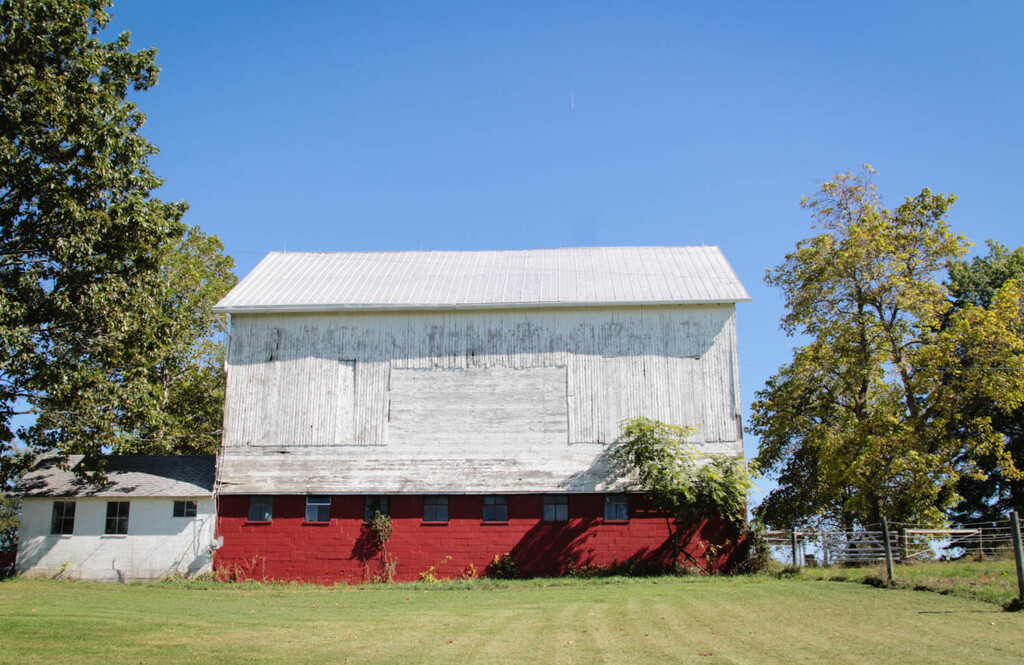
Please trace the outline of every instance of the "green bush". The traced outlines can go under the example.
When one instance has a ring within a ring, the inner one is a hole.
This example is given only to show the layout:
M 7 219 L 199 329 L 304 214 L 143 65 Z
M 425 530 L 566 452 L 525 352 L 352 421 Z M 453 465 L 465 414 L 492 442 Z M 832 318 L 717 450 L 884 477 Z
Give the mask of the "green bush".
M 507 552 L 502 555 L 496 555 L 488 569 L 488 576 L 497 579 L 518 579 L 520 575 L 517 562 L 513 559 L 510 553 Z

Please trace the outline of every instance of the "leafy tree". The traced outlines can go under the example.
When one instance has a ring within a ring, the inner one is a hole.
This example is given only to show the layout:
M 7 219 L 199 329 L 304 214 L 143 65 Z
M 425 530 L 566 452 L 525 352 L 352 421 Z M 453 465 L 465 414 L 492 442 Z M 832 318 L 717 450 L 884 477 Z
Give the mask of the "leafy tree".
M 967 252 L 967 240 L 950 231 L 944 217 L 956 198 L 924 190 L 891 211 L 881 206 L 869 166 L 863 174 L 840 173 L 801 203 L 813 216 L 821 234 L 801 241 L 781 265 L 767 271 L 766 282 L 782 289 L 788 311 L 781 324 L 787 334 L 803 334 L 808 340 L 755 397 L 750 430 L 761 438 L 757 465 L 780 483 L 756 511 L 767 524 L 779 527 L 825 520 L 846 527 L 877 523 L 882 515 L 898 521 L 939 523 L 956 500 L 958 479 L 977 473 L 978 459 L 993 454 L 1008 475 L 1017 473 L 989 419 L 963 408 L 969 400 L 989 400 L 1005 410 L 1019 405 L 1024 394 L 1024 373 L 974 371 L 982 367 L 1022 367 L 1019 340 L 1012 331 L 1021 321 L 1022 290 L 1010 284 L 989 310 L 972 305 L 953 310 L 949 290 L 934 277 Z M 972 368 L 960 363 L 967 353 L 982 365 Z
M 718 516 L 738 528 L 745 520 L 746 500 L 753 483 L 744 460 L 724 455 L 703 455 L 688 439 L 693 432 L 692 428 L 672 425 L 642 417 L 623 420 L 621 440 L 612 453 L 613 463 L 622 473 L 631 477 L 644 489 L 653 506 L 668 515 L 675 563 L 682 552 L 681 541 L 683 528 L 704 518 Z M 691 560 L 696 566 L 701 567 L 701 562 Z
M 988 244 L 989 255 L 952 263 L 949 269 L 949 286 L 956 310 L 970 306 L 991 308 L 1001 290 L 1012 280 L 1024 284 L 1024 247 L 1011 251 L 1001 244 L 990 240 Z M 998 455 L 985 455 L 978 460 L 979 473 L 960 478 L 957 489 L 962 499 L 951 513 L 951 518 L 958 523 L 1000 519 L 1010 510 L 1024 513 L 1024 480 L 1005 473 Z M 998 403 L 980 399 L 970 406 L 978 416 L 990 418 L 994 429 L 1004 437 L 1004 449 L 1011 456 L 1015 469 L 1024 469 L 1024 406 L 1006 412 Z M 966 364 L 974 360 L 965 354 L 962 362 Z M 989 372 L 997 373 L 1006 370 L 992 367 Z M 1018 330 L 1017 334 L 1024 337 L 1024 330 Z
M 185 203 L 167 203 L 152 195 L 162 182 L 151 170 L 148 159 L 157 149 L 139 133 L 146 118 L 128 98 L 130 91 L 141 92 L 158 82 L 154 48 L 131 52 L 128 32 L 106 42 L 98 36 L 109 21 L 107 0 L 6 0 L 0 4 L 0 230 L 0 470 L 9 478 L 24 466 L 16 453 L 56 450 L 67 452 L 207 452 L 215 449 L 223 394 L 219 349 L 215 341 L 220 325 L 209 308 L 234 282 L 231 259 L 223 255 L 220 241 L 182 223 Z M 32 422 L 19 428 L 14 421 L 19 414 L 28 414 Z
M 970 261 L 953 261 L 949 267 L 949 280 L 948 284 L 955 307 L 960 308 L 970 305 L 987 308 L 994 302 L 997 292 L 1010 280 L 1021 281 L 1024 276 L 1024 247 L 1011 251 L 1005 245 L 989 239 L 986 243 L 989 251 L 987 256 L 975 257 Z
M 0 552 L 8 551 L 16 549 L 18 540 L 17 533 L 19 518 L 20 500 L 14 497 L 6 496 L 0 491 Z

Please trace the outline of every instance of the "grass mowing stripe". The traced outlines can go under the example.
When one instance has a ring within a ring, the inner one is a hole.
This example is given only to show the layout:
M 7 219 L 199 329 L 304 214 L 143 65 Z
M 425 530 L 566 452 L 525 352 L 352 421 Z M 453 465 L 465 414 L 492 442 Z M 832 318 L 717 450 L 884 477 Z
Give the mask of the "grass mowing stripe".
M 357 589 L 290 586 L 245 587 L 213 585 L 208 589 L 166 586 L 122 586 L 15 579 L 0 583 L 0 663 L 34 664 L 115 662 L 176 663 L 397 663 L 664 663 L 862 663 L 868 660 L 891 663 L 947 662 L 1024 663 L 1024 615 L 1003 613 L 994 605 L 934 594 L 796 579 L 739 578 L 707 580 L 664 578 L 658 580 L 600 581 L 545 586 L 537 582 L 463 590 L 406 585 Z

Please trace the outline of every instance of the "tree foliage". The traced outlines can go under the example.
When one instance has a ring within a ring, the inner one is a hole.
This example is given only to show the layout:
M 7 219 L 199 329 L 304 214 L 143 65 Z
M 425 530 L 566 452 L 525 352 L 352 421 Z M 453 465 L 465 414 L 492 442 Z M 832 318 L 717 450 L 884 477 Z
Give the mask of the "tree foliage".
M 219 346 L 214 342 L 221 325 L 212 314 L 211 305 L 233 285 L 232 263 L 218 240 L 184 224 L 185 203 L 166 203 L 152 194 L 162 184 L 148 163 L 156 148 L 140 134 L 145 118 L 128 96 L 154 86 L 158 73 L 154 48 L 131 52 L 128 32 L 106 42 L 98 36 L 109 21 L 108 0 L 6 0 L 0 4 L 0 230 L 0 454 L 6 477 L 19 471 L 14 451 L 117 452 L 209 452 L 216 448 L 223 394 Z M 32 419 L 20 428 L 14 418 L 25 413 Z
M 956 500 L 958 479 L 978 474 L 978 459 L 992 455 L 1008 475 L 1018 474 L 989 418 L 965 408 L 965 404 L 984 399 L 1007 411 L 1022 403 L 1021 340 L 1012 333 L 1021 322 L 1021 289 L 1010 283 L 988 310 L 969 303 L 954 309 L 948 288 L 935 278 L 967 253 L 968 240 L 950 231 L 945 216 L 956 198 L 925 190 L 890 211 L 881 205 L 869 166 L 863 174 L 840 173 L 801 205 L 810 211 L 821 234 L 801 241 L 783 263 L 767 272 L 766 282 L 781 289 L 788 309 L 781 326 L 787 333 L 804 335 L 808 340 L 755 397 L 750 430 L 761 438 L 757 464 L 780 484 L 758 508 L 758 515 L 769 525 L 782 527 L 824 519 L 848 527 L 878 522 L 882 514 L 897 521 L 939 523 Z M 991 373 L 990 367 L 1019 369 Z
M 17 533 L 19 522 L 20 499 L 6 495 L 0 491 L 0 552 L 15 550 L 17 549 L 18 539 Z
M 972 306 L 991 309 L 999 297 L 1005 297 L 1004 288 L 1009 289 L 1010 282 L 1024 283 L 1024 247 L 1011 251 L 998 242 L 988 241 L 988 254 L 965 261 L 954 262 L 949 269 L 949 285 L 955 309 L 963 309 Z M 978 460 L 979 474 L 964 476 L 959 480 L 957 489 L 962 499 L 951 513 L 951 518 L 957 523 L 1001 519 L 1010 510 L 1024 513 L 1024 479 L 1005 472 L 999 455 L 984 455 Z M 994 429 L 1004 437 L 1004 450 L 1011 457 L 1014 468 L 1024 470 L 1024 406 L 1005 411 L 999 403 L 989 400 L 976 400 L 968 406 L 978 417 L 990 417 Z M 982 364 L 979 360 L 965 353 L 961 362 L 968 367 Z M 992 367 L 986 371 L 992 373 L 1004 372 L 1010 369 Z M 1014 333 L 1019 337 L 1024 337 L 1024 330 L 1018 328 Z
M 382 582 L 393 582 L 396 569 L 396 563 L 389 555 L 387 547 L 393 533 L 393 523 L 390 515 L 376 510 L 369 523 L 369 528 L 377 542 L 380 552 L 381 571 L 380 578 Z
M 743 459 L 731 456 L 702 454 L 688 439 L 694 433 L 692 428 L 668 424 L 642 416 L 622 421 L 622 437 L 611 455 L 615 466 L 645 491 L 653 506 L 674 518 L 672 539 L 677 560 L 680 552 L 680 528 L 708 517 L 720 517 L 737 527 L 745 521 L 747 495 L 754 483 Z

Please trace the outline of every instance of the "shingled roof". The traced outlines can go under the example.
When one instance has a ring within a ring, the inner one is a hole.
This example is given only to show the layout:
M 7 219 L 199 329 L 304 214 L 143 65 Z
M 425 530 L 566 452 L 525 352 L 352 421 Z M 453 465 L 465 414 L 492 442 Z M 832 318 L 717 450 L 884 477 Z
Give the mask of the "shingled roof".
M 99 485 L 90 483 L 75 473 L 86 461 L 83 455 L 68 455 L 66 470 L 60 468 L 60 458 L 55 456 L 42 458 L 33 469 L 24 475 L 18 484 L 15 493 L 25 497 L 120 497 L 128 496 L 151 497 L 188 497 L 212 495 L 215 476 L 215 455 L 188 456 L 184 455 L 141 455 L 107 456 L 102 457 L 107 484 Z
M 602 247 L 499 251 L 346 252 L 331 253 L 272 252 L 214 308 L 226 313 L 536 307 L 698 304 L 745 302 L 751 299 L 717 246 L 685 247 Z

